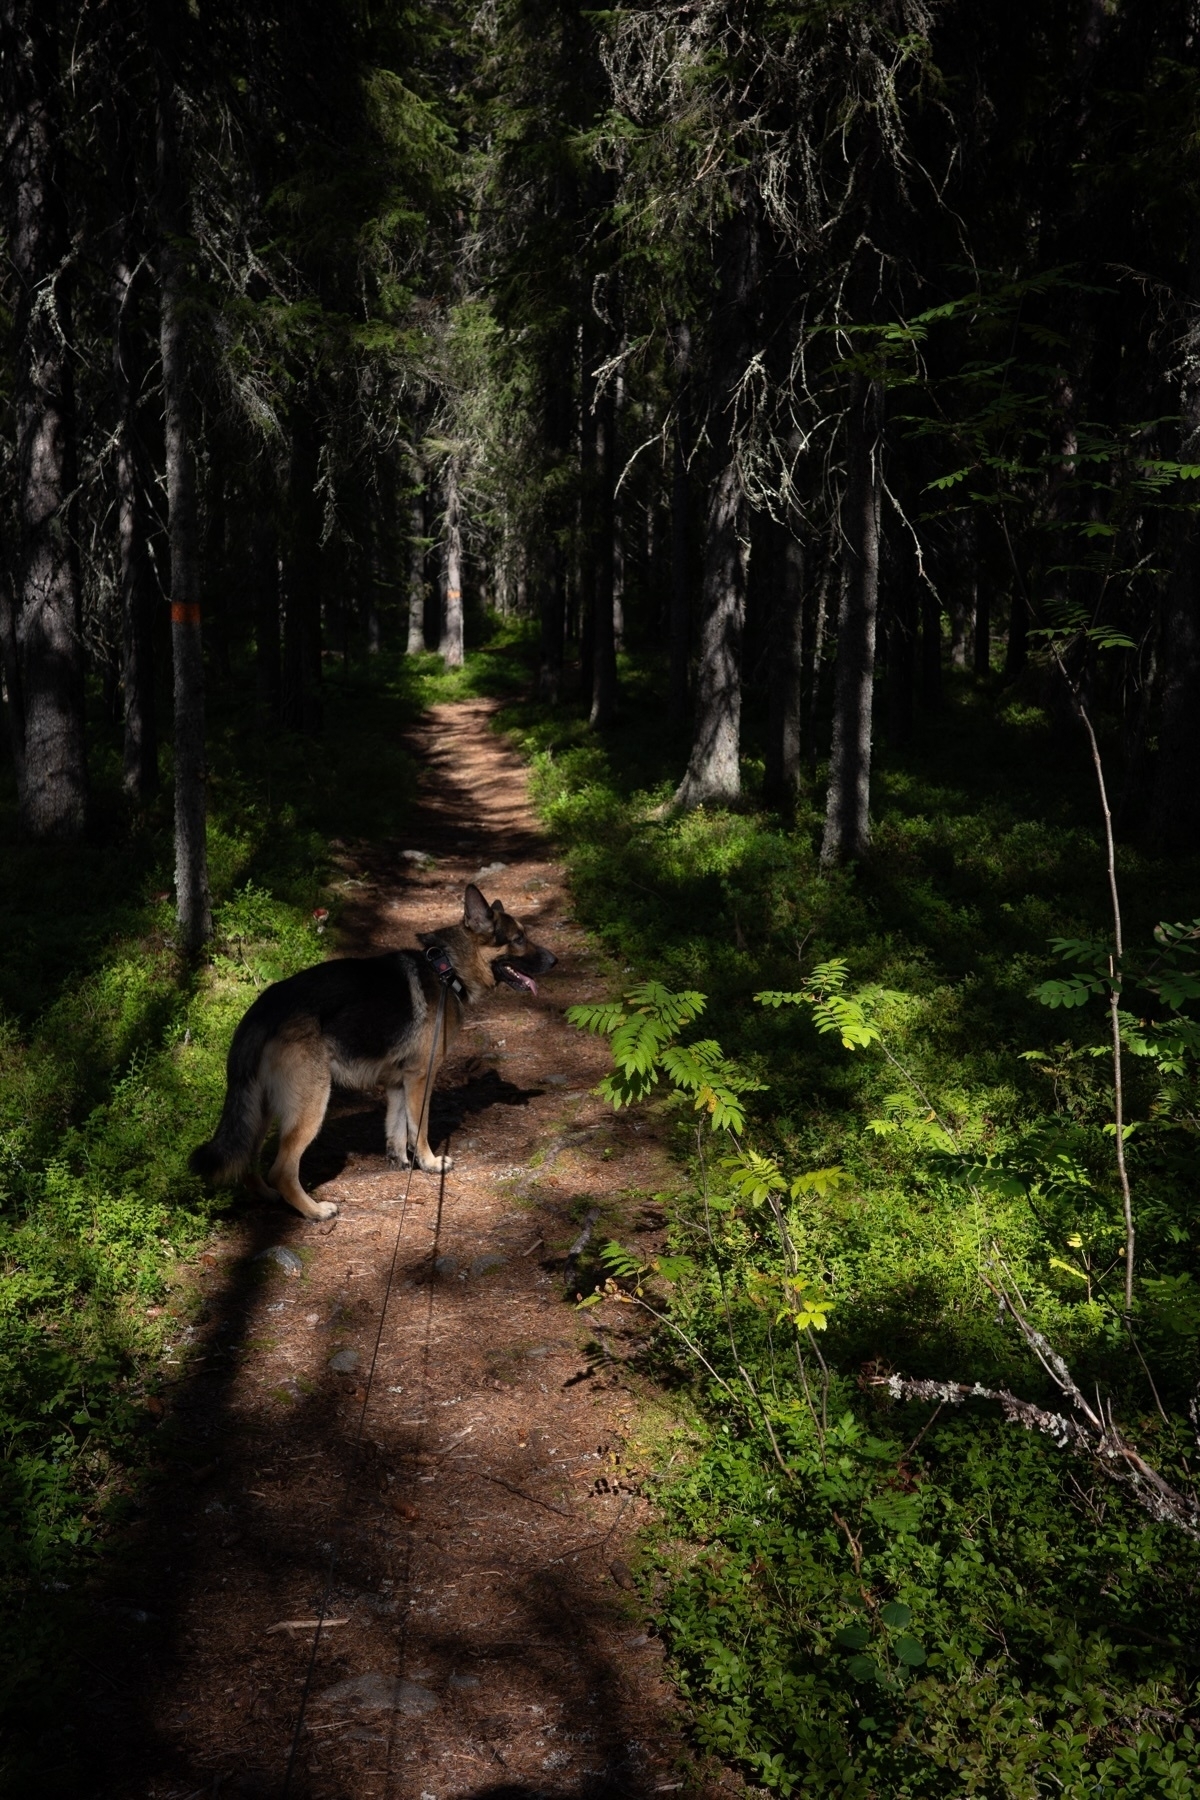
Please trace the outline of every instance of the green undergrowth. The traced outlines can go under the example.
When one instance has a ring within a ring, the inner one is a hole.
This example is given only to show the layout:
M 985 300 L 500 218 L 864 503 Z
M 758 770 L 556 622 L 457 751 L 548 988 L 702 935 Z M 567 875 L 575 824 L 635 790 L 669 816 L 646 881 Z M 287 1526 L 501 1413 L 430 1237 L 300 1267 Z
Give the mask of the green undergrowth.
M 602 744 L 570 709 L 513 708 L 506 717 L 533 759 L 538 805 L 567 855 L 579 918 L 636 974 L 662 984 L 577 1021 L 608 1032 L 649 1070 L 615 1099 L 673 1092 L 683 1177 L 671 1210 L 670 1252 L 655 1269 L 614 1244 L 592 1270 L 603 1305 L 651 1305 L 661 1316 L 654 1367 L 701 1405 L 705 1439 L 684 1475 L 667 1476 L 645 1573 L 700 1742 L 786 1796 L 1190 1796 L 1200 1794 L 1198 1545 L 1172 1524 L 1155 1522 L 1088 1457 L 1004 1419 L 997 1404 L 894 1400 L 890 1375 L 999 1387 L 1047 1409 L 1065 1405 L 998 1293 L 1005 1290 L 1166 1480 L 1192 1492 L 1196 1449 L 1185 1412 L 1199 1371 L 1195 1068 L 1167 1077 L 1153 1058 L 1126 1056 L 1128 1149 L 1139 1235 L 1132 1336 L 1121 1308 L 1122 1225 L 1102 1006 L 1039 1005 L 1036 988 L 1063 972 L 1049 939 L 1107 937 L 1106 881 L 1084 749 L 1033 706 L 964 684 L 906 753 L 880 756 L 871 863 L 827 878 L 818 873 L 819 789 L 788 823 L 755 806 L 752 761 L 744 808 L 673 815 L 666 804 L 687 750 L 659 726 L 652 679 L 626 670 L 627 721 Z M 1197 866 L 1163 865 L 1125 844 L 1119 854 L 1127 943 L 1150 945 L 1156 922 L 1194 916 Z M 708 996 L 675 1061 L 658 1006 Z M 831 1025 L 830 999 L 859 1008 L 860 1038 Z M 733 1135 L 713 1093 L 738 1076 Z
M 117 748 L 100 719 L 93 740 L 94 840 L 69 852 L 14 845 L 11 792 L 0 797 L 6 852 L 0 863 L 5 934 L 0 946 L 0 1768 L 0 1787 L 13 1792 L 71 1782 L 78 1745 L 63 1722 L 77 1678 L 70 1660 L 89 1591 L 106 1580 L 113 1535 L 138 1511 L 154 1467 L 162 1385 L 179 1369 L 192 1305 L 185 1267 L 206 1238 L 223 1230 L 230 1197 L 206 1195 L 185 1167 L 189 1150 L 213 1129 L 223 1090 L 225 1053 L 236 1022 L 262 986 L 321 958 L 338 923 L 340 852 L 402 840 L 414 803 L 416 771 L 400 734 L 429 700 L 502 690 L 524 676 L 503 640 L 475 655 L 468 670 L 444 677 L 437 659 L 375 658 L 370 668 L 326 669 L 323 731 L 311 739 L 263 728 L 248 670 L 210 682 L 210 855 L 216 937 L 197 967 L 183 960 L 173 941 L 170 792 L 136 820 L 121 805 Z

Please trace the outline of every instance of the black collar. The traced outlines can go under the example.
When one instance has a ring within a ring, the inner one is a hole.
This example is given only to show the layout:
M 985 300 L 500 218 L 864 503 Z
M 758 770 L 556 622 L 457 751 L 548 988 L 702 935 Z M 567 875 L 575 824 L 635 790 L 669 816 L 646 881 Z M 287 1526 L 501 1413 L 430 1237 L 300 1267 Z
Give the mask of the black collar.
M 435 942 L 427 945 L 425 951 L 426 958 L 443 984 L 461 1001 L 465 1002 L 467 998 L 467 989 L 457 973 L 443 945 Z

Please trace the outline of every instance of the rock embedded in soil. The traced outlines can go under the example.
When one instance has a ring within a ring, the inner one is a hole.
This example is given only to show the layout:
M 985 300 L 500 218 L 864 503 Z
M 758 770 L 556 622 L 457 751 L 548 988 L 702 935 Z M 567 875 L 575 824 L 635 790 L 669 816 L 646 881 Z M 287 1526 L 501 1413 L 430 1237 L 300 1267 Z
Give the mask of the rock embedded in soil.
M 470 1264 L 470 1273 L 472 1277 L 477 1277 L 504 1266 L 507 1259 L 502 1255 L 495 1253 L 488 1253 L 476 1257 Z
M 298 1276 L 303 1273 L 303 1263 L 301 1257 L 293 1250 L 286 1246 L 277 1244 L 270 1246 L 255 1257 L 256 1262 L 270 1261 L 275 1263 L 283 1273 L 291 1277 Z
M 352 1349 L 343 1349 L 338 1351 L 330 1357 L 328 1366 L 336 1373 L 353 1373 L 359 1368 L 361 1360 L 360 1353 Z
M 437 1697 L 428 1689 L 408 1680 L 390 1677 L 377 1670 L 372 1670 L 332 1685 L 317 1697 L 322 1705 L 368 1711 L 395 1711 L 406 1717 L 420 1717 L 435 1710 L 438 1705 Z

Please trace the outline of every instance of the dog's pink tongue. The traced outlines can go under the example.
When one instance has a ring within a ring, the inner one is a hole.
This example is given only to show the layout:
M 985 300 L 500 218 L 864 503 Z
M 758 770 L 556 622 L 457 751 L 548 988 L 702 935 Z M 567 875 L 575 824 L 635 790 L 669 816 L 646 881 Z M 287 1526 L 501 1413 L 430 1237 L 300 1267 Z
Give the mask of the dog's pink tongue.
M 537 991 L 537 987 L 535 981 L 530 977 L 519 971 L 512 971 L 517 975 L 518 979 L 532 994 L 536 995 Z

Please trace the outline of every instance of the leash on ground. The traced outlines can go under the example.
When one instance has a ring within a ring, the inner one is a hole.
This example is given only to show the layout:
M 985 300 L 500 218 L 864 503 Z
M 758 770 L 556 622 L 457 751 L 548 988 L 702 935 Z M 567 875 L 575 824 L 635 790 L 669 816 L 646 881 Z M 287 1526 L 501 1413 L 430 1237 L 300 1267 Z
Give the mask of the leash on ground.
M 377 1329 L 355 1436 L 347 1468 L 341 1510 L 333 1531 L 324 1587 L 281 1792 L 281 1800 L 288 1800 L 314 1675 L 322 1629 L 329 1611 L 338 1559 L 349 1518 L 351 1487 L 358 1468 L 367 1413 L 405 1224 L 412 1178 L 416 1164 L 415 1146 L 414 1159 L 410 1164 Z M 416 1135 L 420 1143 L 431 1104 L 434 1063 L 444 1018 L 449 984 L 442 978 L 426 1076 L 423 1102 Z

